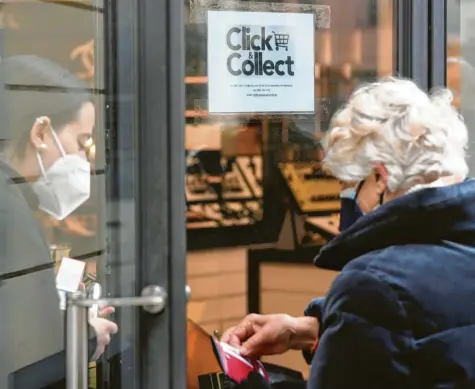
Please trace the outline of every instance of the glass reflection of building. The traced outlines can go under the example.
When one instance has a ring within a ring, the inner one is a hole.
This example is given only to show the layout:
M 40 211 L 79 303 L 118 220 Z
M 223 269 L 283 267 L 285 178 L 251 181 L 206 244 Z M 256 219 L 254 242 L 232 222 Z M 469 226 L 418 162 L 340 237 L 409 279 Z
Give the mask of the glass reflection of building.
M 32 54 L 51 60 L 69 70 L 80 78 L 88 82 L 94 95 L 98 95 L 94 88 L 101 89 L 102 77 L 95 77 L 94 71 L 96 49 L 94 43 L 97 36 L 98 15 L 100 15 L 90 2 L 73 2 L 67 4 L 30 2 L 5 2 L 1 8 L 1 21 L 3 25 L 2 38 L 2 58 L 22 54 Z M 97 208 L 99 200 L 103 195 L 98 188 L 97 181 L 93 179 L 92 184 L 93 188 L 90 200 L 70 216 L 63 221 L 54 220 L 41 212 L 37 215 L 42 221 L 47 231 L 47 236 L 54 252 L 56 247 L 68 247 L 71 256 L 88 260 L 88 270 L 91 277 L 95 277 L 95 261 L 100 254 L 102 245 L 97 234 L 98 223 L 97 218 L 98 213 Z M 95 158 L 95 144 L 91 143 L 89 147 L 89 157 Z M 102 136 L 103 131 L 96 131 L 96 135 Z M 47 86 L 45 86 L 45 95 L 47 95 Z

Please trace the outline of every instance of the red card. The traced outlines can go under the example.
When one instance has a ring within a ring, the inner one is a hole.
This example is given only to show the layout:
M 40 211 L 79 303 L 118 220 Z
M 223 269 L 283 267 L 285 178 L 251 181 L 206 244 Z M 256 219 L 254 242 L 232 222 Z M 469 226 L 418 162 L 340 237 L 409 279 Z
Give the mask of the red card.
M 269 378 L 264 367 L 260 361 L 256 360 L 250 360 L 241 356 L 237 350 L 227 344 L 215 342 L 220 358 L 224 373 L 233 380 L 238 383 L 239 383 L 248 378 L 248 376 L 252 371 L 261 374 L 268 382 Z

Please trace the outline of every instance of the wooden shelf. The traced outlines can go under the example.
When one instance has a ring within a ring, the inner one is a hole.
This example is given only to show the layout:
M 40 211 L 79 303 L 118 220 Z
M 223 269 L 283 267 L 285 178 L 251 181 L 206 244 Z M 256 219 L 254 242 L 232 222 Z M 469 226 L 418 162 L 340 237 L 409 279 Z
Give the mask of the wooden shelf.
M 190 77 L 185 77 L 185 84 L 206 84 L 208 81 L 208 77 L 206 76 L 188 76 Z
M 231 114 L 233 113 L 225 114 L 211 114 L 206 110 L 185 110 L 185 117 L 188 118 L 210 117 L 223 118 L 236 118 L 236 117 L 252 119 L 268 119 L 269 115 L 245 113 L 239 113 Z
M 201 117 L 206 117 L 210 116 L 207 110 L 186 110 L 185 112 L 185 116 L 186 118 Z

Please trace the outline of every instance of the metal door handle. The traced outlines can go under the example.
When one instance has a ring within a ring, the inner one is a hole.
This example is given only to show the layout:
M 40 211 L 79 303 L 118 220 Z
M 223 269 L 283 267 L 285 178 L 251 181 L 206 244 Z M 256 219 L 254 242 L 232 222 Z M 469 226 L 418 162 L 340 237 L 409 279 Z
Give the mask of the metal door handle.
M 67 389 L 87 389 L 88 385 L 88 355 L 87 316 L 88 308 L 95 307 L 102 305 L 109 305 L 118 307 L 129 306 L 142 306 L 145 311 L 152 314 L 157 314 L 161 312 L 165 309 L 167 302 L 167 294 L 164 289 L 156 285 L 150 285 L 142 289 L 141 296 L 120 298 L 95 298 L 97 294 L 91 298 L 87 298 L 84 292 L 80 291 L 69 296 L 67 308 L 67 345 L 66 349 L 67 371 Z
M 166 305 L 167 301 L 167 294 L 165 290 L 159 286 L 155 285 L 150 285 L 143 288 L 140 296 L 129 297 L 105 298 L 93 299 L 95 298 L 84 298 L 80 295 L 73 295 L 71 301 L 72 304 L 79 307 L 88 308 L 92 307 L 96 305 L 103 306 L 112 306 L 116 307 L 133 306 L 143 306 L 144 310 L 150 313 L 155 314 L 162 312 Z
M 94 282 L 87 287 L 86 292 L 87 297 L 94 300 L 98 300 L 101 298 L 102 292 L 102 288 L 100 284 L 96 282 Z M 92 305 L 89 309 L 89 315 L 88 315 L 90 320 L 98 317 L 100 308 L 100 306 L 96 301 L 96 304 Z
M 66 371 L 66 389 L 87 389 L 88 385 L 88 333 L 87 312 L 87 308 L 82 308 L 72 304 L 73 299 L 84 297 L 84 292 L 80 291 L 72 295 L 68 296 L 66 332 L 67 336 L 66 343 L 66 360 L 67 364 Z

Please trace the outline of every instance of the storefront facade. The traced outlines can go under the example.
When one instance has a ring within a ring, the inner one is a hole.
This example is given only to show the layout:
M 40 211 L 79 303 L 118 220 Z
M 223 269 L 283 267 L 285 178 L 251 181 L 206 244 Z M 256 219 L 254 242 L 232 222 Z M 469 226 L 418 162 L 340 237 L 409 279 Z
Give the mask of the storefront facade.
M 70 295 L 65 334 L 49 331 L 51 312 L 39 310 L 35 320 L 44 327 L 44 341 L 31 343 L 11 326 L 0 336 L 15 339 L 8 348 L 15 356 L 0 387 L 20 388 L 23 382 L 43 382 L 51 386 L 68 374 L 68 388 L 183 388 L 187 386 L 186 321 L 191 319 L 210 332 L 227 328 L 248 312 L 269 312 L 284 293 L 267 282 L 276 274 L 260 265 L 306 266 L 321 246 L 334 235 L 332 228 L 339 215 L 338 184 L 320 171 L 321 148 L 319 144 L 332 114 L 358 84 L 393 75 L 411 78 L 427 89 L 448 84 L 470 126 L 475 120 L 470 104 L 475 88 L 471 42 L 471 15 L 475 15 L 469 0 L 327 0 L 313 3 L 300 1 L 176 0 L 116 0 L 4 1 L 0 9 L 2 18 L 1 53 L 3 59 L 28 55 L 33 64 L 38 56 L 66 69 L 84 84 L 95 109 L 95 126 L 84 146 L 92 165 L 90 198 L 61 221 L 44 212 L 34 212 L 46 238 L 53 261 L 46 258 L 33 265 L 6 267 L 0 279 L 4 283 L 30 282 L 23 277 L 37 277 L 60 267 L 63 256 L 85 262 L 84 279 L 88 292 L 99 282 L 104 305 L 116 306 L 112 320 L 120 325 L 111 345 L 96 363 L 87 364 L 77 315 L 83 314 L 96 294 Z M 272 83 L 241 87 L 251 89 L 240 98 L 224 80 L 219 65 L 226 37 L 218 34 L 235 28 L 236 35 L 228 35 L 227 47 L 237 52 L 247 46 L 264 54 L 265 42 L 275 38 L 275 57 L 268 63 L 260 57 L 246 64 L 228 63 L 235 76 L 294 72 L 293 63 L 306 76 L 294 84 L 289 81 L 284 92 Z M 40 117 L 58 114 L 40 111 L 52 94 L 65 95 L 78 93 L 77 89 L 17 76 L 16 81 L 4 81 L 3 118 L 9 124 L 34 112 Z M 41 99 L 17 99 L 10 103 L 11 93 L 37 94 Z M 303 300 L 313 293 L 324 293 L 326 285 L 317 290 L 297 290 Z M 9 146 L 18 127 L 1 135 L 2 142 Z M 25 240 L 20 229 L 8 232 L 8 239 Z M 16 295 L 9 295 L 5 305 L 12 310 L 17 306 Z M 68 346 L 63 359 L 54 359 L 66 342 Z M 274 107 L 261 98 L 278 96 Z M 291 268 L 296 277 L 308 268 Z M 241 26 L 250 26 L 249 35 L 241 34 Z M 261 298 L 267 284 L 268 298 Z M 57 73 L 51 80 L 63 81 Z M 53 364 L 55 374 L 46 373 Z M 88 371 L 87 378 L 77 371 Z

